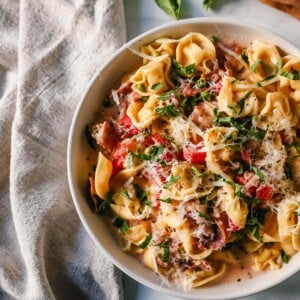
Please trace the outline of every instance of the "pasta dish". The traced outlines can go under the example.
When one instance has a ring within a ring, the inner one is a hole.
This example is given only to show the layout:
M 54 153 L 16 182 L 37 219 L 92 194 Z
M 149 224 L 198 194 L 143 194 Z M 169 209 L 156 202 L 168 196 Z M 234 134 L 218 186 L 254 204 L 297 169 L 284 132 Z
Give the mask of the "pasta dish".
M 187 290 L 204 285 L 218 279 L 240 261 L 250 259 L 253 270 L 259 271 L 280 269 L 300 248 L 300 184 L 300 58 L 281 53 L 274 45 L 255 40 L 247 46 L 217 37 L 209 37 L 196 32 L 192 32 L 178 39 L 161 38 L 138 49 L 129 49 L 142 58 L 139 67 L 123 77 L 121 84 L 103 99 L 97 121 L 86 126 L 86 137 L 94 151 L 89 160 L 91 164 L 89 179 L 89 203 L 94 211 L 102 215 L 115 233 L 123 250 L 134 255 L 146 266 L 159 274 L 164 281 Z

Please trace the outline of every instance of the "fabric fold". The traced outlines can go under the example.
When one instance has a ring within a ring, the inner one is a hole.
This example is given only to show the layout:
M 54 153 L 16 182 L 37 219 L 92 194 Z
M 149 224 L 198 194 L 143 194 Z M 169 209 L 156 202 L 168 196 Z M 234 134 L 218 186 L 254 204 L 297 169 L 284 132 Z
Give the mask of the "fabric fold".
M 103 255 L 82 227 L 72 202 L 68 187 L 66 169 L 66 154 L 68 133 L 74 111 L 84 91 L 95 73 L 112 53 L 118 49 L 125 41 L 125 30 L 122 0 L 77 0 L 69 1 L 21 0 L 19 4 L 17 1 L 4 1 L 0 8 L 4 14 L 0 27 L 0 31 L 7 29 L 7 20 L 19 13 L 19 24 L 9 23 L 15 25 L 13 32 L 19 36 L 14 45 L 18 50 L 17 63 L 13 47 L 6 41 L 11 41 L 11 33 L 7 31 L 0 47 L 0 62 L 6 82 L 1 79 L 2 91 L 0 102 L 0 138 L 1 142 L 0 173 L 0 224 L 1 228 L 0 247 L 0 298 L 33 299 L 122 299 L 121 274 Z M 8 62 L 5 66 L 1 61 Z

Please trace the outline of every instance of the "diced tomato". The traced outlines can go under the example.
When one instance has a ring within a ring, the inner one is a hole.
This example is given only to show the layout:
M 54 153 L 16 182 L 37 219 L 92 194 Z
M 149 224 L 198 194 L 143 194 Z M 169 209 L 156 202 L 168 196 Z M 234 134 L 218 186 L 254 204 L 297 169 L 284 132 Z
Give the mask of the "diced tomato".
M 251 157 L 249 152 L 245 150 L 241 151 L 240 150 L 241 158 L 241 159 L 249 165 L 251 164 Z
M 130 135 L 135 135 L 139 133 L 139 130 L 134 126 L 133 125 L 131 120 L 128 115 L 124 114 L 121 118 L 119 118 L 118 122 L 121 127 L 125 132 L 126 133 Z
M 237 226 L 237 224 L 236 226 L 230 218 L 228 218 L 228 222 L 229 228 L 230 231 L 235 232 L 239 230 L 241 229 Z
M 146 147 L 156 144 L 160 145 L 164 145 L 166 146 L 170 144 L 167 140 L 160 135 L 158 134 L 152 134 L 154 135 L 150 135 L 145 138 L 144 142 L 143 142 Z
M 124 168 L 124 163 L 127 155 L 127 151 L 135 152 L 137 147 L 137 143 L 135 139 L 131 140 L 125 140 L 125 142 L 122 142 L 117 145 L 112 154 L 113 173 L 114 175 L 116 174 Z
M 236 183 L 241 184 L 239 185 L 244 185 L 249 181 L 243 176 L 245 175 L 236 175 L 235 178 Z
M 206 156 L 206 152 L 200 152 L 201 148 L 199 147 L 188 146 L 184 148 L 183 149 L 183 159 L 193 164 L 201 164 L 205 162 Z
M 272 200 L 273 192 L 273 188 L 269 185 L 262 185 L 258 187 L 256 191 L 256 198 L 257 198 L 264 201 L 268 201 Z
M 222 81 L 220 81 L 222 80 L 218 81 L 216 85 L 216 89 L 217 95 L 219 95 L 222 88 Z

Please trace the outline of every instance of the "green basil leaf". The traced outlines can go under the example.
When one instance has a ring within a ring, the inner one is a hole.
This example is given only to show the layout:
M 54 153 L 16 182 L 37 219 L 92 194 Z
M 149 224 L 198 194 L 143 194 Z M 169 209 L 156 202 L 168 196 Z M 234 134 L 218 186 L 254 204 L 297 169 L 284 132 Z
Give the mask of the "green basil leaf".
M 148 192 L 147 192 L 140 188 L 141 187 L 137 184 L 133 184 L 134 189 L 135 191 L 136 197 L 140 200 L 141 204 L 151 206 L 150 202 L 148 200 Z
M 300 80 L 300 72 L 295 71 L 297 70 L 292 69 L 289 71 L 283 71 L 281 70 L 280 74 L 281 76 L 289 78 L 291 80 Z
M 163 86 L 163 84 L 161 83 L 155 83 L 157 84 L 153 84 L 151 87 L 152 90 L 160 90 Z
M 103 199 L 101 203 L 100 201 L 100 204 L 98 208 L 99 215 L 100 214 L 102 214 L 106 212 L 110 204 L 112 203 L 113 199 L 114 192 L 115 191 L 111 190 L 107 192 L 104 201 Z
M 198 169 L 194 166 L 191 167 L 191 168 L 193 172 L 196 176 L 201 177 L 202 175 Z
M 172 201 L 172 199 L 171 198 L 168 198 L 164 199 L 160 199 L 160 201 L 167 203 L 171 203 Z
M 189 65 L 185 67 L 184 67 L 180 64 L 174 59 L 172 61 L 172 67 L 176 72 L 179 75 L 185 77 L 189 75 L 194 74 L 196 71 L 195 65 L 194 63 Z
M 258 168 L 254 166 L 253 167 L 252 165 L 251 170 L 253 170 L 258 177 L 262 182 L 265 182 L 265 176 L 263 172 Z
M 164 262 L 168 262 L 170 257 L 170 251 L 168 247 L 163 247 L 162 260 Z
M 144 241 L 145 242 L 142 242 L 139 246 L 139 248 L 145 249 L 148 245 L 150 242 L 152 238 L 152 233 L 153 232 L 149 233 Z
M 175 109 L 173 105 L 167 105 L 169 106 L 159 107 L 155 109 L 155 110 L 158 115 L 173 117 L 176 117 L 180 115 L 180 113 L 179 111 Z
M 112 223 L 115 227 L 119 228 L 122 233 L 126 233 L 127 232 L 129 228 L 126 221 L 120 217 L 118 216 L 114 218 L 113 217 Z
M 287 264 L 289 261 L 289 256 L 283 251 L 285 250 L 281 250 L 281 253 L 282 261 Z
M 258 65 L 260 65 L 262 62 L 262 60 L 258 60 L 254 61 L 254 62 L 250 67 L 250 68 L 253 73 L 257 73 L 256 72 Z
M 156 4 L 168 15 L 172 18 L 177 20 L 180 16 L 182 0 L 155 0 Z
M 240 115 L 243 109 L 244 109 L 245 101 L 251 94 L 253 92 L 251 91 L 247 92 L 237 103 L 237 107 L 240 109 L 239 113 Z
M 176 182 L 179 180 L 180 180 L 181 176 L 180 175 L 176 176 L 175 177 L 172 173 L 171 176 L 170 180 L 162 187 L 165 189 L 167 189 L 171 186 Z

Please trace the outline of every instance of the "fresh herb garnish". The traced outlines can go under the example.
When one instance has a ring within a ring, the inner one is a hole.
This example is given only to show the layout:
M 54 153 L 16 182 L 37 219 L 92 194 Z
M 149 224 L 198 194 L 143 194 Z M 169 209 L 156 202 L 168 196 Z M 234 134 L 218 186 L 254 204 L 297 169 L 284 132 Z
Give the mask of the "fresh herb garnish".
M 164 262 L 168 262 L 170 257 L 170 251 L 169 247 L 163 247 L 162 260 Z
M 300 72 L 298 72 L 292 68 L 290 71 L 282 71 L 281 69 L 280 75 L 284 77 L 289 78 L 291 80 L 300 80 Z
M 258 60 L 254 61 L 254 62 L 250 67 L 250 68 L 253 73 L 257 73 L 256 72 L 258 65 L 260 65 L 262 62 L 262 60 Z
M 171 177 L 170 179 L 163 187 L 164 189 L 168 189 L 170 187 L 176 182 L 179 180 L 180 180 L 181 176 L 179 175 L 175 176 L 172 174 L 171 173 Z
M 265 182 L 265 176 L 263 172 L 258 168 L 254 166 L 253 166 L 249 169 L 252 170 L 253 170 L 258 177 L 262 182 Z
M 244 48 L 241 53 L 241 56 L 243 60 L 247 63 L 249 63 L 249 61 L 247 53 L 247 48 Z
M 139 245 L 138 244 L 139 248 L 145 249 L 148 245 L 150 242 L 152 238 L 152 233 L 153 232 L 149 233 L 144 241 Z
M 213 44 L 215 44 L 219 41 L 218 37 L 214 36 L 210 36 L 210 39 Z
M 151 87 L 151 89 L 156 91 L 161 89 L 163 86 L 163 84 L 161 83 L 155 83 L 157 84 L 153 84 Z
M 276 75 L 274 74 L 272 75 L 270 75 L 265 78 L 262 80 L 256 83 L 257 88 L 258 87 L 262 87 L 262 83 L 263 83 L 272 79 L 276 77 Z
M 147 102 L 149 98 L 149 96 L 142 96 L 140 100 L 142 102 Z
M 156 4 L 168 15 L 172 18 L 177 20 L 178 19 L 180 18 L 181 6 L 181 0 L 155 0 Z
M 210 220 L 211 218 L 209 214 L 201 212 L 199 212 L 199 215 L 200 217 L 205 219 L 206 220 Z
M 286 265 L 289 261 L 289 256 L 283 251 L 285 250 L 281 250 L 281 254 L 282 260 Z
M 196 84 L 196 87 L 201 88 L 205 88 L 209 86 L 208 82 L 206 80 L 202 79 L 198 79 L 195 84 Z
M 147 192 L 140 188 L 141 187 L 137 184 L 133 184 L 133 185 L 135 192 L 136 197 L 140 200 L 141 204 L 150 206 L 151 205 L 148 199 L 148 192 Z
M 127 190 L 122 190 L 118 193 L 125 198 L 130 199 L 130 196 Z
M 238 101 L 236 105 L 240 110 L 239 109 L 239 113 L 240 115 L 242 111 L 243 111 L 246 99 L 251 95 L 252 91 L 247 92 L 239 101 Z
M 191 167 L 191 168 L 193 172 L 196 176 L 201 177 L 202 175 L 198 169 L 194 166 Z
M 157 99 L 163 101 L 169 100 L 172 95 L 175 94 L 173 95 L 178 95 L 178 91 L 176 90 L 171 90 L 169 91 L 163 95 L 160 96 L 155 99 Z
M 248 215 L 247 221 L 246 224 L 248 229 L 259 242 L 263 242 L 262 237 L 261 237 L 259 232 L 259 228 L 261 228 L 263 223 L 263 219 L 264 217 L 261 211 L 257 211 L 253 209 L 253 205 L 251 204 L 250 208 L 250 212 Z
M 160 201 L 167 203 L 171 203 L 172 201 L 172 199 L 171 198 L 168 198 L 164 199 L 160 199 Z
M 212 94 L 210 92 L 206 91 L 202 92 L 201 92 L 200 96 L 200 100 L 205 100 L 207 101 L 212 100 Z
M 118 216 L 113 218 L 112 223 L 115 227 L 119 228 L 122 233 L 126 233 L 127 232 L 129 228 L 126 221 L 120 217 Z
M 189 65 L 185 67 L 180 64 L 174 59 L 172 61 L 172 67 L 175 72 L 180 76 L 186 77 L 187 76 L 195 73 L 196 71 L 195 65 L 194 63 Z
M 144 84 L 140 83 L 142 84 L 138 84 L 136 85 L 136 89 L 137 89 L 141 92 L 146 92 L 146 88 Z
M 169 105 L 167 106 L 159 107 L 155 109 L 156 113 L 159 115 L 172 117 L 176 117 L 180 115 L 180 112 L 174 108 L 174 105 Z
M 101 214 L 105 213 L 111 203 L 112 203 L 114 192 L 115 191 L 111 190 L 107 192 L 105 196 L 105 199 L 101 201 L 99 206 L 98 209 L 99 214 Z
M 152 146 L 151 147 L 148 153 L 149 154 L 143 153 L 138 153 L 134 154 L 134 158 L 135 157 L 139 159 L 147 161 L 151 161 L 160 162 L 160 160 L 158 158 L 159 155 L 163 153 L 164 149 L 164 147 L 160 146 L 154 146 L 156 145 Z

